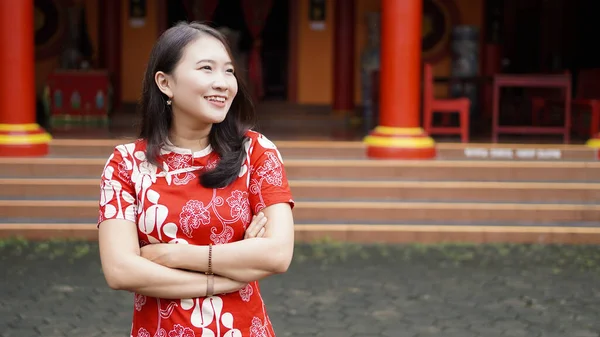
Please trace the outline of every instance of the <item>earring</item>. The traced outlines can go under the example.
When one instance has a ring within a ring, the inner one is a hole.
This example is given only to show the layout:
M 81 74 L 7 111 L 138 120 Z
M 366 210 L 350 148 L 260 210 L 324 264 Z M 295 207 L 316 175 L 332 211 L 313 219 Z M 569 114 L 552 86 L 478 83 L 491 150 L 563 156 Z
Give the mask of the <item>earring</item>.
M 169 107 L 172 103 L 172 100 L 170 99 L 169 98 L 166 102 L 166 103 Z

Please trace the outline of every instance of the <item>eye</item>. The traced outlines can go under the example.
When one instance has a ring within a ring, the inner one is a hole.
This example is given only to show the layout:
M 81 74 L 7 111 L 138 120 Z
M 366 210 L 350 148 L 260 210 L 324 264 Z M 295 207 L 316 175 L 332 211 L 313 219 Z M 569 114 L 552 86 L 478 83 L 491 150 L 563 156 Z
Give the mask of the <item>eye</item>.
M 232 68 L 230 68 L 226 70 L 226 72 L 233 73 L 235 73 L 234 69 Z
M 203 66 L 199 69 L 206 70 L 210 70 L 208 71 L 212 70 L 211 66 L 207 65 Z

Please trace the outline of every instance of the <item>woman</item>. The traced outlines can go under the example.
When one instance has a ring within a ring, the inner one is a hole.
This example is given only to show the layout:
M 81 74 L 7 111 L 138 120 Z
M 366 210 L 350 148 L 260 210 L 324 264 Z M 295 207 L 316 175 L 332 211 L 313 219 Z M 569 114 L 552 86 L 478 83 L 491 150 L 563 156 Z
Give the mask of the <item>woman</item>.
M 102 175 L 99 226 L 100 255 L 106 280 L 111 288 L 135 292 L 131 335 L 135 337 L 166 336 L 170 337 L 215 336 L 275 336 L 260 294 L 257 280 L 286 271 L 292 258 L 294 238 L 292 209 L 294 205 L 279 152 L 266 137 L 250 130 L 254 112 L 248 92 L 236 78 L 231 54 L 224 38 L 218 31 L 198 23 L 182 23 L 166 31 L 158 40 L 151 53 L 144 80 L 140 105 L 143 118 L 139 141 L 117 146 L 108 160 Z

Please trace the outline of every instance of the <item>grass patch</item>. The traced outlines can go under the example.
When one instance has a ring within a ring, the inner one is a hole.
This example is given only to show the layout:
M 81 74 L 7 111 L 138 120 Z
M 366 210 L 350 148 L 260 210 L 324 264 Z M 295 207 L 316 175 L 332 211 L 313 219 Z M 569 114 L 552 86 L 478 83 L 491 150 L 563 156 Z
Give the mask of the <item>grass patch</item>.
M 336 241 L 329 239 L 322 239 L 308 243 L 298 243 L 295 248 L 294 263 L 318 262 L 325 266 L 329 265 L 360 262 L 369 263 L 417 263 L 435 266 L 518 267 L 528 268 L 532 265 L 549 268 L 554 275 L 574 270 L 588 271 L 592 270 L 600 272 L 600 245 L 510 244 L 437 243 L 433 244 L 412 243 L 408 244 L 361 244 Z M 33 260 L 45 259 L 49 260 L 66 259 L 71 263 L 91 255 L 98 256 L 98 242 L 93 242 L 63 239 L 43 241 L 29 241 L 22 238 L 0 239 L 0 256 L 3 260 L 17 257 Z
M 67 239 L 57 239 L 41 241 L 29 241 L 19 237 L 0 240 L 0 255 L 3 260 L 11 258 L 23 258 L 27 260 L 53 260 L 63 258 L 67 259 L 71 263 L 90 255 L 91 254 L 97 254 L 98 248 L 97 242 L 91 242 Z
M 559 274 L 568 270 L 578 269 L 583 271 L 590 270 L 600 271 L 600 245 L 509 244 L 500 243 L 488 244 L 452 243 L 423 244 L 419 243 L 403 244 L 359 244 L 343 242 L 337 242 L 327 239 L 304 244 L 297 244 L 295 251 L 295 262 L 301 263 L 311 260 L 318 260 L 327 265 L 362 260 L 403 263 L 421 263 L 442 266 L 464 266 L 468 265 L 482 267 L 490 266 L 527 267 L 532 265 L 551 268 L 554 274 Z

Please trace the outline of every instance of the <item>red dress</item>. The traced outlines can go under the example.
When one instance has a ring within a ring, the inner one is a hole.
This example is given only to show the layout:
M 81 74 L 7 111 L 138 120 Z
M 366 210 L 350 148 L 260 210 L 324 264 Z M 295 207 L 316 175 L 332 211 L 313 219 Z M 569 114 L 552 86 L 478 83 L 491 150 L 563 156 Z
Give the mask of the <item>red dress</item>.
M 209 147 L 196 153 L 171 146 L 163 150 L 158 168 L 145 160 L 145 141 L 139 140 L 133 143 L 116 146 L 102 173 L 99 223 L 107 219 L 125 219 L 134 222 L 137 227 L 140 246 L 157 242 L 202 245 L 221 244 L 242 240 L 253 215 L 269 205 L 285 202 L 294 205 L 280 154 L 274 144 L 261 134 L 249 130 L 245 145 L 246 157 L 237 179 L 227 187 L 216 189 L 201 187 L 198 178 L 200 173 L 217 165 L 218 155 Z M 196 337 L 221 336 L 270 337 L 275 335 L 260 294 L 258 282 L 252 282 L 239 292 L 209 297 L 175 300 L 152 298 L 138 294 L 134 295 L 134 310 L 131 337 Z

